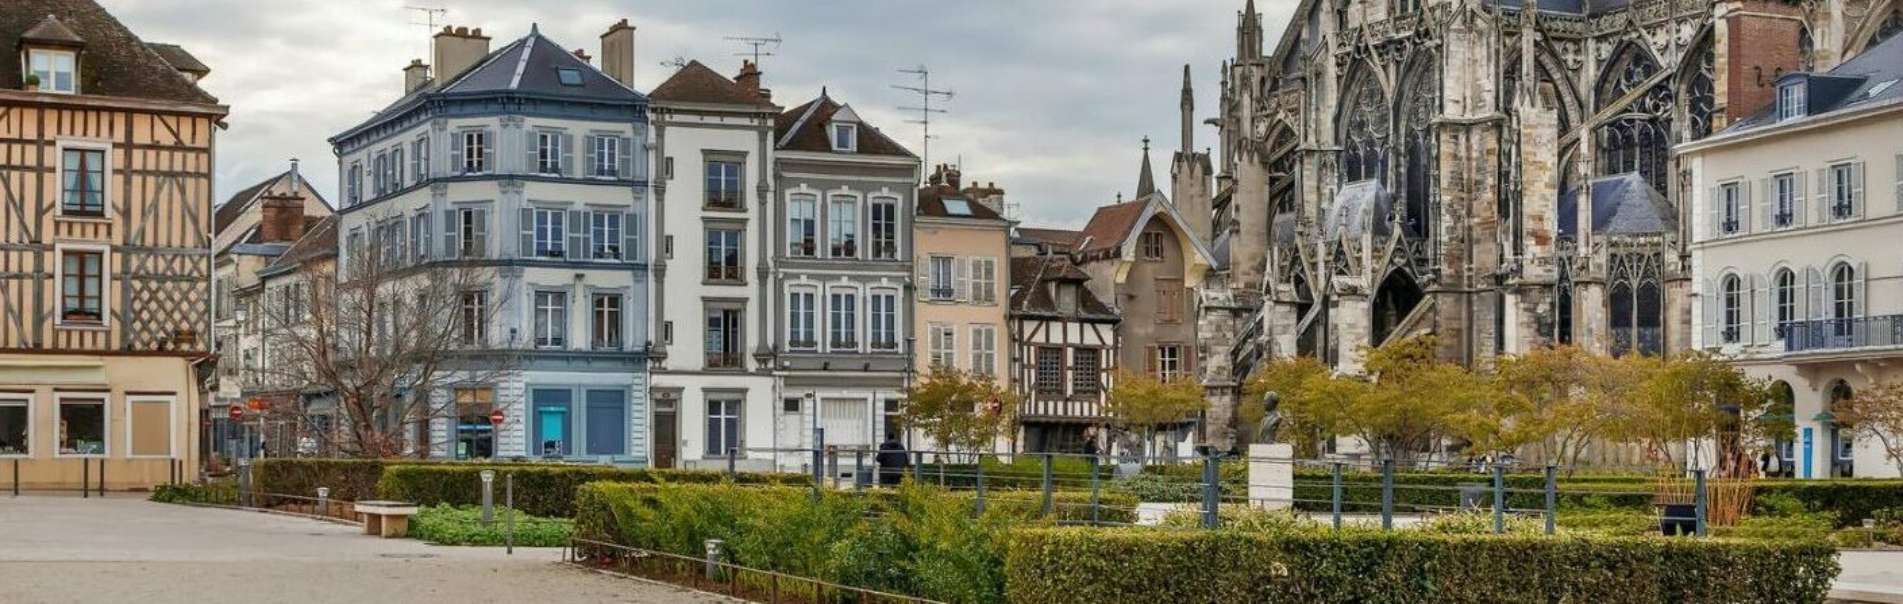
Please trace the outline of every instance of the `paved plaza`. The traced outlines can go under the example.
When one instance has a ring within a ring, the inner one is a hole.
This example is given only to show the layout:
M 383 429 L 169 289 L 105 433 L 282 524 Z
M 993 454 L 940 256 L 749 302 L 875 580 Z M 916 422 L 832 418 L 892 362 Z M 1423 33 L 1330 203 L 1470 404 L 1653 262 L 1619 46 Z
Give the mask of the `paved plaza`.
M 494 601 L 672 603 L 722 602 L 726 600 L 636 580 L 612 577 L 560 564 L 558 549 L 519 549 L 510 557 L 500 548 L 438 547 L 411 540 L 387 540 L 364 536 L 357 527 L 309 519 L 251 512 L 150 503 L 128 493 L 103 499 L 62 496 L 0 497 L 0 601 L 11 603 L 112 602 L 170 603 L 349 602 L 490 602 Z

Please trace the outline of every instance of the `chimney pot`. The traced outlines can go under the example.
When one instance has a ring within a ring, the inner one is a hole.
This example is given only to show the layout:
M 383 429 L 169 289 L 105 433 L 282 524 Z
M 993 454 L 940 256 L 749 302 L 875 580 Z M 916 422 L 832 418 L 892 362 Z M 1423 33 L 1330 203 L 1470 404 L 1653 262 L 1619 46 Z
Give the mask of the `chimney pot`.
M 629 24 L 628 18 L 623 18 L 610 26 L 607 31 L 600 36 L 601 71 L 624 86 L 633 89 L 635 73 L 636 55 L 634 35 L 637 28 Z
M 482 35 L 479 27 L 472 32 L 468 27 L 457 27 L 452 30 L 446 27 L 446 31 L 433 36 L 434 57 L 433 66 L 437 81 L 443 82 L 458 75 L 488 55 L 490 39 Z

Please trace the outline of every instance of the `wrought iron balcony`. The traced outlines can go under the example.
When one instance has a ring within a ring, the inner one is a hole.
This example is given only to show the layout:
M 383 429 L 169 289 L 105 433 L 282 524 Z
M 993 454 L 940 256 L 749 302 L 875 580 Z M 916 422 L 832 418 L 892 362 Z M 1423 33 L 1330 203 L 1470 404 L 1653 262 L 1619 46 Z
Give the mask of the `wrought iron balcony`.
M 1785 352 L 1806 352 L 1874 347 L 1903 346 L 1903 315 L 1884 315 L 1861 318 L 1807 320 L 1790 322 L 1784 328 Z

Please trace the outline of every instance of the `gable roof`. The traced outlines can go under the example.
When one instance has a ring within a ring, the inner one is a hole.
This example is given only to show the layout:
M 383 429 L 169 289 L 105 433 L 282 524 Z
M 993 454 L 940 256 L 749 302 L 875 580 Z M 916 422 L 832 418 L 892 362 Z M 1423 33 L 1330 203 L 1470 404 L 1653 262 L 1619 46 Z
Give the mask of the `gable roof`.
M 1011 258 L 1010 264 L 1011 294 L 1009 310 L 1014 313 L 1059 316 L 1072 316 L 1085 319 L 1116 320 L 1120 318 L 1116 311 L 1097 298 L 1084 284 L 1090 277 L 1071 262 L 1067 256 L 1060 254 Z M 1045 284 L 1054 281 L 1075 282 L 1078 299 L 1076 312 L 1067 314 L 1061 310 Z
M 696 60 L 690 61 L 649 93 L 648 97 L 655 101 L 742 105 L 757 107 L 773 107 L 772 103 L 754 91 L 747 89 Z
M 293 243 L 280 255 L 263 269 L 260 270 L 260 274 L 272 274 L 289 271 L 307 261 L 337 254 L 337 228 L 338 218 L 335 214 L 325 217 L 307 230 L 303 236 Z
M 198 87 L 93 0 L 7 0 L 7 7 L 0 11 L 0 49 L 17 50 L 28 38 L 47 43 L 83 43 L 79 89 L 82 95 L 110 96 L 198 104 L 217 104 L 217 99 Z M 22 89 L 25 82 L 20 60 L 0 60 L 0 89 Z
M 1135 231 L 1147 208 L 1148 197 L 1104 206 L 1098 208 L 1082 231 L 1083 235 L 1087 238 L 1080 247 L 1079 252 L 1101 251 L 1119 247 L 1130 234 Z
M 776 118 L 775 135 L 777 142 L 776 148 L 781 150 L 822 152 L 855 155 L 873 155 L 915 158 L 914 154 L 882 133 L 879 129 L 867 122 L 857 120 L 857 148 L 851 151 L 834 151 L 825 126 L 843 106 L 833 100 L 822 90 L 821 96 L 809 102 L 783 112 Z
M 291 177 L 291 171 L 287 170 L 237 192 L 214 209 L 214 234 L 222 232 L 238 219 L 247 209 L 253 206 L 265 191 Z M 327 206 L 331 205 L 315 187 L 307 187 L 317 200 Z
M 1060 229 L 1028 227 L 1019 227 L 1014 229 L 1013 243 L 1045 246 L 1061 252 L 1075 252 L 1085 240 L 1085 236 L 1081 231 Z

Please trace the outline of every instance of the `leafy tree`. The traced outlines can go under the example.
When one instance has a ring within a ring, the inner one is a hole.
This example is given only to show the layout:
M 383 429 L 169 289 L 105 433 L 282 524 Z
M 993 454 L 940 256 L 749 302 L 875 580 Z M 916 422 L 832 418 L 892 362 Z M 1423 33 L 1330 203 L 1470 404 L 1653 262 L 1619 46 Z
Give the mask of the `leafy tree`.
M 1278 394 L 1278 410 L 1298 435 L 1353 435 L 1365 442 L 1379 455 L 1409 462 L 1420 452 L 1437 450 L 1447 438 L 1464 439 L 1487 451 L 1514 447 L 1520 437 L 1503 428 L 1501 417 L 1515 413 L 1516 399 L 1503 395 L 1491 382 L 1454 363 L 1439 360 L 1431 335 L 1393 342 L 1367 351 L 1367 376 L 1331 375 L 1319 362 L 1298 360 L 1273 362 L 1251 381 L 1251 390 Z
M 1751 460 L 1746 445 L 1762 438 L 1762 425 L 1748 419 L 1759 417 L 1768 404 L 1769 392 L 1764 382 L 1747 377 L 1739 369 L 1708 353 L 1696 352 L 1671 358 L 1629 355 L 1614 362 L 1626 365 L 1613 370 L 1628 372 L 1632 392 L 1616 408 L 1612 432 L 1623 440 L 1641 445 L 1650 459 L 1675 466 L 1701 462 L 1702 447 L 1686 446 L 1697 441 L 1715 443 L 1718 457 L 1715 461 L 1716 477 L 1744 476 Z M 1682 456 L 1675 452 L 1681 449 L 1687 450 Z
M 1113 376 L 1113 385 L 1106 397 L 1104 415 L 1110 417 L 1119 428 L 1143 434 L 1146 448 L 1154 442 L 1156 431 L 1160 426 L 1182 422 L 1207 409 L 1208 405 L 1202 386 L 1192 377 L 1185 375 L 1173 380 L 1164 381 L 1146 374 L 1120 371 Z
M 1570 468 L 1576 467 L 1580 456 L 1611 429 L 1612 404 L 1630 390 L 1628 375 L 1611 358 L 1592 355 L 1571 345 L 1536 349 L 1523 355 L 1503 358 L 1498 362 L 1493 377 L 1504 395 L 1514 398 L 1521 413 L 1502 418 L 1510 441 L 1539 450 L 1541 459 Z
M 1870 440 L 1879 443 L 1889 459 L 1897 466 L 1899 473 L 1903 473 L 1903 381 L 1886 381 L 1856 393 L 1851 399 L 1834 404 L 1831 411 L 1841 426 L 1849 431 L 1853 438 Z
M 1014 423 L 1014 411 L 1018 405 L 1018 396 L 990 376 L 970 374 L 956 369 L 934 367 L 909 388 L 902 416 L 908 427 L 920 430 L 940 446 L 974 452 L 980 452 L 990 447 L 1003 432 Z

